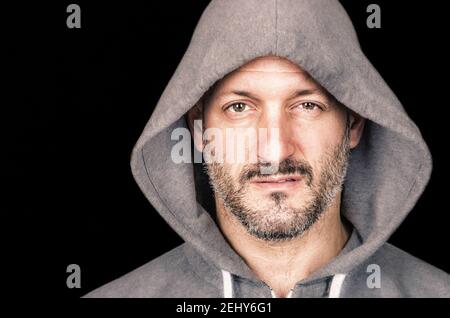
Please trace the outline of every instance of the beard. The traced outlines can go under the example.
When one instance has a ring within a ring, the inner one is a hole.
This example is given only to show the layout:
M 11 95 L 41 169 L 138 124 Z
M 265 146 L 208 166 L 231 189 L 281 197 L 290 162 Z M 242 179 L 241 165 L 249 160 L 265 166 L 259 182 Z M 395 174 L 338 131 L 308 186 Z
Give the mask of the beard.
M 349 124 L 347 120 L 344 136 L 339 144 L 327 150 L 319 162 L 321 172 L 316 178 L 312 166 L 304 160 L 296 160 L 288 158 L 279 163 L 277 172 L 272 175 L 285 176 L 294 174 L 304 176 L 306 181 L 301 190 L 291 198 L 282 191 L 274 191 L 269 194 L 254 193 L 249 186 L 251 179 L 257 177 L 266 177 L 271 175 L 260 173 L 271 164 L 266 163 L 248 164 L 243 166 L 238 179 L 233 178 L 229 165 L 216 162 L 203 164 L 214 192 L 223 203 L 226 212 L 231 213 L 245 228 L 249 234 L 259 239 L 272 242 L 287 241 L 301 236 L 316 223 L 329 207 L 337 194 L 341 192 L 343 185 L 348 165 L 349 149 Z

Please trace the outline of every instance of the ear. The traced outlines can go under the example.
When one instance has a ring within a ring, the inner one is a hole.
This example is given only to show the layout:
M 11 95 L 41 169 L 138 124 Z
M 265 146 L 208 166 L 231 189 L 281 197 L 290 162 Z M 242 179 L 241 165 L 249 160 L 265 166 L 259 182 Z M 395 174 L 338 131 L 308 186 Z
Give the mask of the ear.
M 202 101 L 198 101 L 186 114 L 186 119 L 190 132 L 193 137 L 194 145 L 198 152 L 203 152 L 203 131 L 201 122 L 203 117 L 203 108 Z
M 359 143 L 362 135 L 365 123 L 365 118 L 364 118 L 358 114 L 351 110 L 348 110 L 349 121 L 350 129 L 349 143 L 350 149 L 352 149 L 356 147 Z

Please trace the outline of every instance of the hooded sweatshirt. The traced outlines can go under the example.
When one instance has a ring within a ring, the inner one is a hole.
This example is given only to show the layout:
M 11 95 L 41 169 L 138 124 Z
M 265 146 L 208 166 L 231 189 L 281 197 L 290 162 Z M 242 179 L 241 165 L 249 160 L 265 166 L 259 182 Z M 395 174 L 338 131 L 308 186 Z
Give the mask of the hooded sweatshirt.
M 257 57 L 272 55 L 283 57 L 302 67 L 340 102 L 367 120 L 360 143 L 351 153 L 341 201 L 341 215 L 354 226 L 350 237 L 341 252 L 327 264 L 296 284 L 288 297 L 450 297 L 450 275 L 416 258 L 386 242 L 414 206 L 429 180 L 432 168 L 432 158 L 419 130 L 406 113 L 400 102 L 362 52 L 353 25 L 338 0 L 212 0 L 202 15 L 186 52 L 157 104 L 153 113 L 132 152 L 131 167 L 133 175 L 140 188 L 153 206 L 170 226 L 181 236 L 185 243 L 141 267 L 90 293 L 86 297 L 274 297 L 269 286 L 262 282 L 225 240 L 214 219 L 214 205 L 207 182 L 197 174 L 194 163 L 174 163 L 171 157 L 172 147 L 180 141 L 171 139 L 174 129 L 187 126 L 184 116 L 212 85 L 229 73 Z

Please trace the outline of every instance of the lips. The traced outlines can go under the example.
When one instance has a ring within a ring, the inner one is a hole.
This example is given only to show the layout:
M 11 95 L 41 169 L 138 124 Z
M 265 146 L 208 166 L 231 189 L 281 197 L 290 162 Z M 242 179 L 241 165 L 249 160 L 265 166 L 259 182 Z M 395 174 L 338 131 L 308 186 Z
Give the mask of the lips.
M 273 176 L 269 176 L 267 177 L 263 177 L 255 178 L 252 182 L 252 183 L 263 184 L 280 184 L 292 182 L 296 182 L 301 180 L 301 176 L 279 176 L 277 177 Z
M 287 175 L 282 176 L 275 176 L 259 177 L 252 179 L 250 183 L 257 188 L 261 190 L 270 192 L 277 191 L 296 191 L 301 186 L 302 182 L 302 177 L 295 175 Z

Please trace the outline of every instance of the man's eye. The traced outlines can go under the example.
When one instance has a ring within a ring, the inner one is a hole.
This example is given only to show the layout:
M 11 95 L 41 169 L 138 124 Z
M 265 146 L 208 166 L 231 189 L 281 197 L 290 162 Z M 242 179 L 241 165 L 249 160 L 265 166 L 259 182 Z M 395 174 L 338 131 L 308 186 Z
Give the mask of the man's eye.
M 233 112 L 238 113 L 245 111 L 248 107 L 245 103 L 239 102 L 238 103 L 234 103 L 227 107 L 227 110 L 229 110 Z
M 301 107 L 305 110 L 310 111 L 310 110 L 314 110 L 316 108 L 321 109 L 321 107 L 317 104 L 313 102 L 303 102 L 305 103 L 301 103 L 300 106 Z

